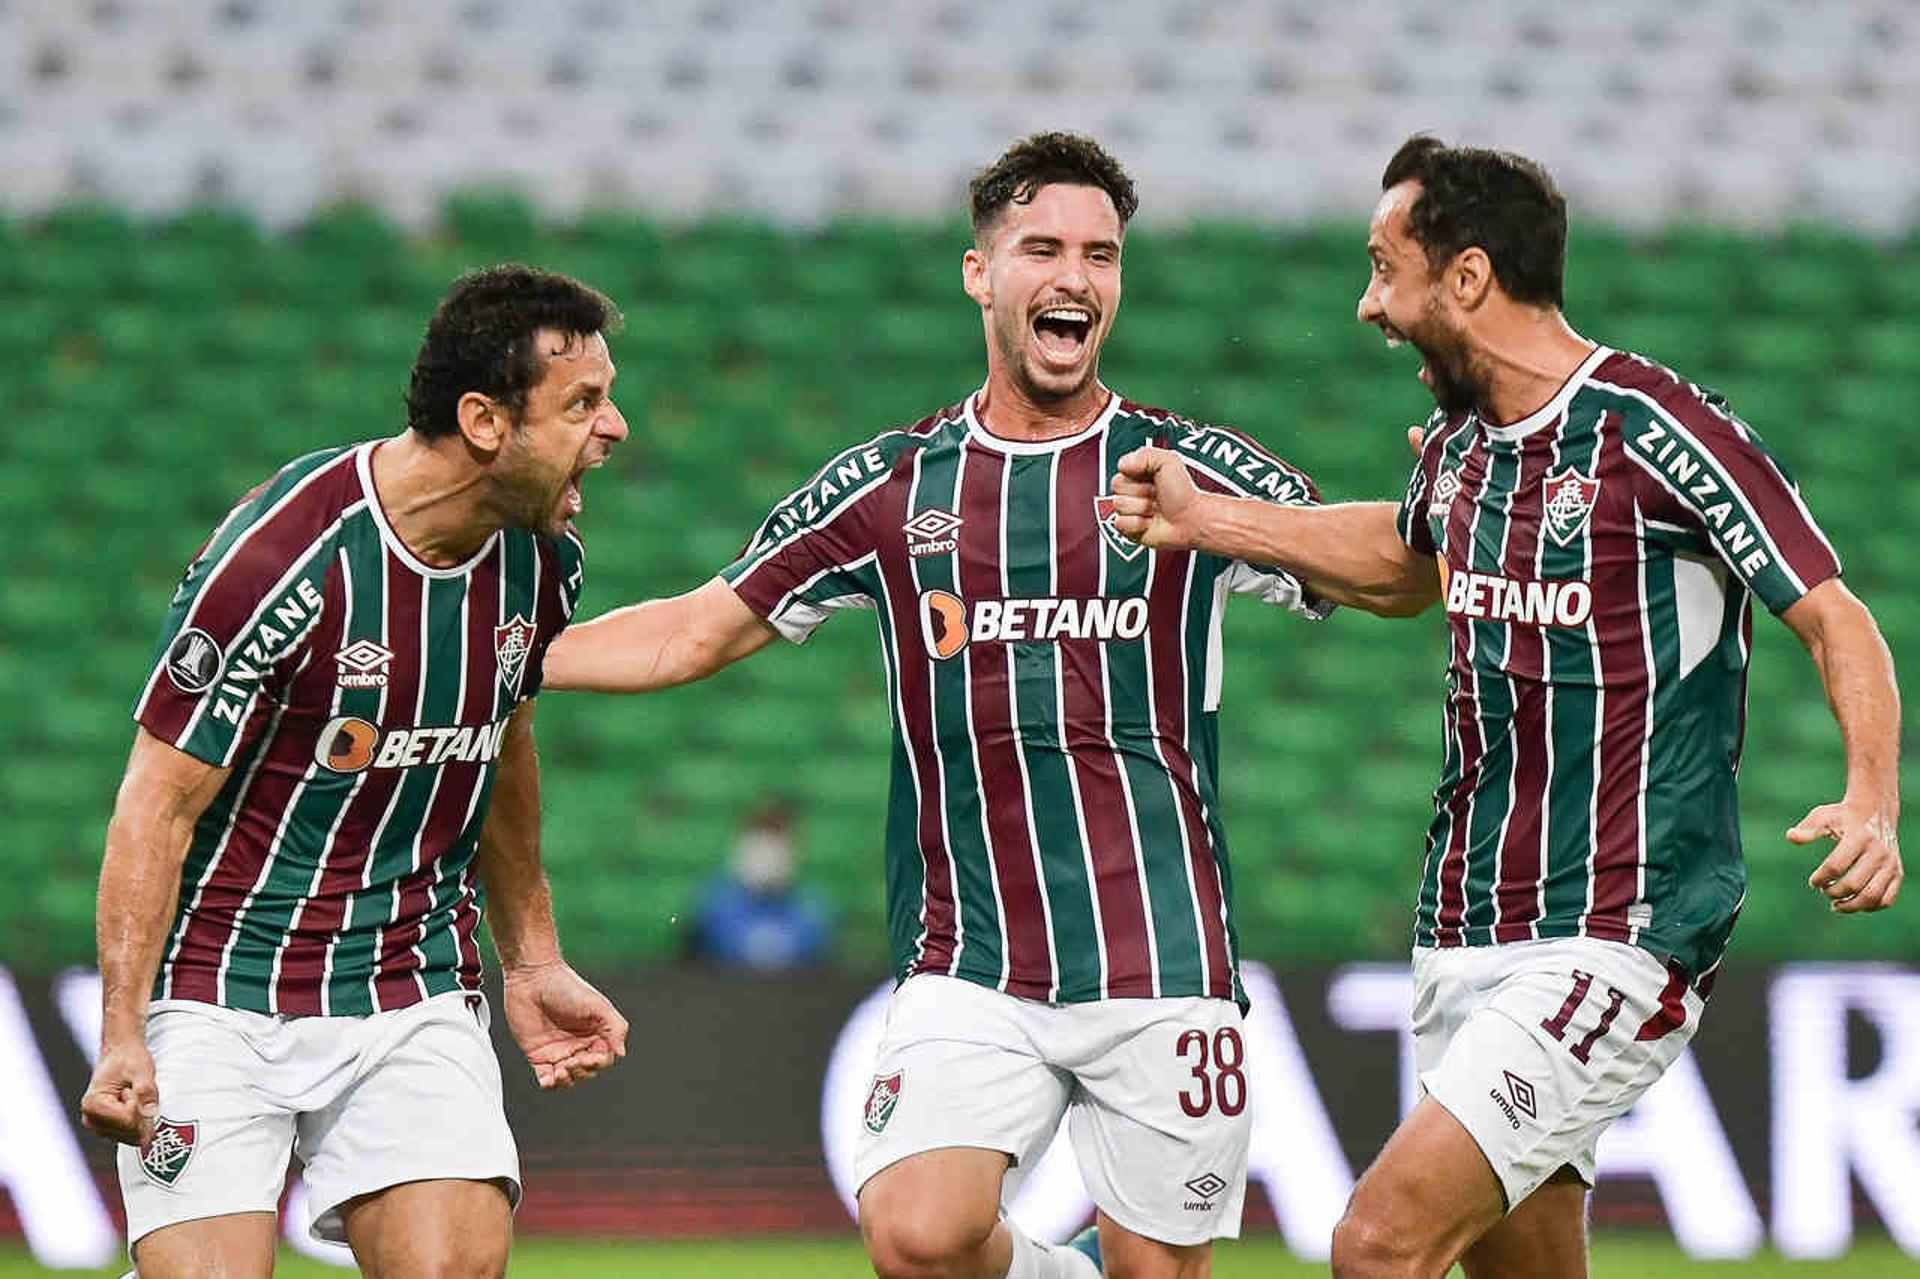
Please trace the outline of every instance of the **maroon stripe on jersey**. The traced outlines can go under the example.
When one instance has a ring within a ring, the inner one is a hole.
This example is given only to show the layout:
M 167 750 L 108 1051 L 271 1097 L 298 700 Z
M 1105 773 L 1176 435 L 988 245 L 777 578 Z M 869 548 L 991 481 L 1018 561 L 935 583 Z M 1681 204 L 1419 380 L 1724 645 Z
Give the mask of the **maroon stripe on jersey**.
M 1199 797 L 1196 768 L 1187 750 L 1188 733 L 1186 696 L 1190 685 L 1184 663 L 1189 583 L 1194 569 L 1192 553 L 1155 551 L 1149 573 L 1149 673 L 1159 745 L 1173 786 L 1175 800 L 1185 832 L 1207 974 L 1207 994 L 1216 997 L 1231 997 L 1233 976 L 1226 943 L 1223 892 L 1217 857 Z
M 1669 369 L 1647 360 L 1617 353 L 1596 368 L 1595 379 L 1641 391 L 1679 422 L 1715 460 L 1760 520 L 1790 570 L 1808 589 L 1840 573 L 1840 565 L 1831 546 L 1795 499 L 1787 479 L 1730 416 L 1707 401 L 1700 389 Z M 1664 494 L 1666 502 L 1678 502 Z
M 1063 738 L 1075 779 L 1090 855 L 1103 935 L 1108 997 L 1153 997 L 1153 960 L 1134 837 L 1128 817 L 1128 798 L 1108 726 L 1103 644 L 1096 640 L 1068 640 L 1056 646 L 1061 672 Z M 1105 543 L 1088 515 L 1106 483 L 1102 459 L 1106 440 L 1103 433 L 1062 453 L 1055 468 L 1055 594 L 1069 599 L 1099 596 Z
M 969 645 L 961 658 L 967 663 L 974 741 L 990 849 L 1000 889 L 1006 946 L 1007 992 L 1027 998 L 1046 999 L 1053 995 L 1053 969 L 1046 909 L 1024 803 L 1027 787 L 1019 755 L 1008 644 Z M 968 442 L 960 482 L 957 572 L 961 598 L 974 601 L 1007 595 L 999 536 L 1004 489 L 1010 469 L 1006 458 L 993 450 Z
M 951 974 L 958 943 L 956 894 L 944 824 L 947 805 L 937 751 L 914 748 L 907 752 L 918 790 L 917 841 L 922 863 L 922 916 L 925 935 L 914 971 Z M 881 554 L 875 561 L 883 582 L 884 606 L 891 606 L 901 741 L 909 743 L 935 743 L 938 739 L 934 720 L 932 687 L 926 654 L 922 648 L 916 585 L 905 556 Z M 907 523 L 915 452 L 909 450 L 896 461 L 891 477 L 879 493 L 878 528 L 891 529 Z
M 884 480 L 844 505 L 823 523 L 790 536 L 786 543 L 734 582 L 734 590 L 762 618 L 774 615 L 786 599 L 825 572 L 864 557 L 878 541 L 873 531 L 882 492 L 890 483 Z
M 1479 788 L 1485 745 L 1480 732 L 1481 706 L 1472 650 L 1472 619 L 1463 615 L 1448 615 L 1454 690 L 1448 721 L 1455 732 L 1460 777 L 1447 801 L 1449 832 L 1438 873 L 1434 939 L 1439 947 L 1463 944 L 1466 862 L 1474 795 Z M 1490 459 L 1482 439 L 1476 437 L 1469 446 L 1459 468 L 1462 497 L 1450 506 L 1446 534 L 1449 568 L 1456 573 L 1473 569 L 1473 536 L 1479 500 L 1490 482 Z
M 181 623 L 181 630 L 196 628 L 206 632 L 225 650 L 264 604 L 268 592 L 311 550 L 315 541 L 333 526 L 341 509 L 353 499 L 343 500 L 338 487 L 344 480 L 358 482 L 353 463 L 357 450 L 350 450 L 305 479 L 280 507 L 241 534 L 201 586 Z M 135 719 L 155 735 L 177 746 L 212 693 L 184 694 L 156 668 L 135 710 Z M 258 728 L 257 720 L 244 727 Z
M 1513 624 L 1507 628 L 1507 669 L 1514 708 L 1511 732 L 1513 745 L 1512 801 L 1501 845 L 1498 880 L 1495 886 L 1496 942 L 1523 941 L 1532 935 L 1531 924 L 1538 917 L 1545 796 L 1549 780 L 1547 714 L 1551 693 L 1545 682 L 1546 637 L 1543 629 Z M 1524 452 L 1506 528 L 1507 552 L 1503 561 L 1503 573 L 1515 580 L 1528 581 L 1537 578 L 1545 492 L 1544 480 L 1555 454 L 1544 450 L 1531 455 Z
M 344 924 L 349 896 L 363 885 L 374 836 L 394 800 L 405 774 L 401 769 L 369 770 L 363 775 L 320 856 L 324 866 L 315 895 L 302 907 L 282 961 L 282 985 L 289 998 L 294 992 L 314 1012 L 324 1011 L 327 957 Z M 417 652 L 421 610 L 424 604 L 424 582 L 383 548 L 382 557 L 386 579 L 386 632 L 383 643 L 395 652 L 383 705 L 383 722 L 412 723 L 422 672 Z
M 416 976 L 422 959 L 411 950 L 421 939 L 438 868 L 437 853 L 455 845 L 475 806 L 475 792 L 484 780 L 487 766 L 480 763 L 447 763 L 440 765 L 434 791 L 414 844 L 413 868 L 398 887 L 393 924 L 381 930 L 376 960 L 375 1005 L 381 1008 L 401 1007 L 419 997 Z M 495 716 L 498 667 L 494 629 L 506 547 L 501 538 L 485 561 L 471 569 L 467 584 L 464 686 L 457 723 L 490 724 Z M 540 583 L 543 596 L 552 582 L 552 561 L 542 559 Z M 544 613 L 545 600 L 539 600 L 535 611 Z M 423 652 L 422 665 L 431 658 Z
M 1638 894 L 1642 839 L 1640 803 L 1645 787 L 1643 754 L 1648 733 L 1653 672 L 1649 669 L 1645 628 L 1646 603 L 1642 596 L 1638 562 L 1629 562 L 1612 571 L 1594 573 L 1592 613 L 1602 692 L 1600 739 L 1596 764 L 1592 901 L 1584 931 L 1593 937 L 1624 942 L 1632 935 L 1625 913 Z M 1603 485 L 1591 518 L 1594 527 L 1634 527 L 1636 520 L 1631 485 Z M 1619 415 L 1608 413 L 1599 426 L 1598 468 L 1602 473 L 1629 474 L 1632 462 L 1626 457 Z

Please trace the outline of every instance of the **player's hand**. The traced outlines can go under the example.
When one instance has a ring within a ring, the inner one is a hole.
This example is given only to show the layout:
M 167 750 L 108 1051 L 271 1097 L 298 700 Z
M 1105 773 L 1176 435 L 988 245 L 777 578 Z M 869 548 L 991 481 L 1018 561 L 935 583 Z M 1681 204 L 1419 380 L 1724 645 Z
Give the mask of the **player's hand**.
M 118 1142 L 141 1146 L 151 1137 L 159 1111 L 159 1098 L 153 1063 L 145 1043 L 140 1038 L 104 1044 L 81 1104 L 81 1118 L 91 1132 Z
M 510 1031 L 527 1058 L 542 1089 L 563 1089 L 598 1073 L 625 1055 L 628 1024 L 609 1000 L 562 961 L 535 967 L 517 969 L 504 974 L 504 1009 Z
M 1825 837 L 1835 841 L 1833 849 L 1809 878 L 1809 885 L 1828 898 L 1834 911 L 1841 913 L 1878 911 L 1894 904 L 1904 876 L 1895 823 L 1883 806 L 1845 800 L 1815 808 L 1785 834 L 1789 841 L 1803 846 Z
M 1406 434 L 1409 447 L 1416 458 L 1420 457 L 1423 451 L 1425 431 L 1424 426 L 1415 425 L 1407 428 Z
M 1122 534 L 1151 548 L 1189 549 L 1197 544 L 1203 516 L 1204 496 L 1198 492 L 1183 462 L 1174 451 L 1145 445 L 1121 457 L 1112 481 L 1116 527 Z

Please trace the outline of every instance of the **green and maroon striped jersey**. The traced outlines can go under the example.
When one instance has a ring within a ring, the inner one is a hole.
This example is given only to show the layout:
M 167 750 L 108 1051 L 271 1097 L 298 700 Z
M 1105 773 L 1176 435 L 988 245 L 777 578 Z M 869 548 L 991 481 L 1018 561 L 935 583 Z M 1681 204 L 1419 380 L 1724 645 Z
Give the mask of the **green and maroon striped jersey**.
M 725 577 L 749 606 L 797 643 L 837 608 L 876 609 L 893 725 L 892 774 L 886 831 L 888 918 L 897 975 L 944 973 L 1040 1001 L 1198 995 L 1240 999 L 1227 846 L 1219 814 L 1215 722 L 1222 675 L 1220 616 L 1228 592 L 1247 592 L 1314 617 L 1328 610 L 1288 575 L 1203 554 L 1146 550 L 1116 532 L 1107 491 L 1119 457 L 1155 439 L 1179 451 L 1204 487 L 1301 505 L 1318 499 L 1309 479 L 1236 431 L 1197 424 L 1114 398 L 1091 425 L 1070 437 L 1030 444 L 993 437 L 977 419 L 974 400 L 845 451 L 777 506 Z
M 1642 357 L 1598 348 L 1544 408 L 1512 426 L 1490 426 L 1471 414 L 1434 414 L 1399 516 L 1400 534 L 1414 551 L 1439 557 L 1450 639 L 1444 754 L 1415 922 L 1417 945 L 1460 946 L 1582 935 L 1640 945 L 1701 979 L 1719 962 L 1745 891 L 1734 780 L 1742 746 L 1752 596 L 1779 613 L 1841 567 L 1787 474 L 1723 400 Z
M 274 1014 L 365 1014 L 480 984 L 476 929 L 483 905 L 473 860 L 508 720 L 517 704 L 538 693 L 544 648 L 569 620 L 581 588 L 583 555 L 576 536 L 554 539 L 519 530 L 500 530 L 463 565 L 437 570 L 416 559 L 390 528 L 373 490 L 370 442 L 302 457 L 241 501 L 198 555 L 174 596 L 135 719 L 157 737 L 231 774 L 196 826 L 154 994 Z

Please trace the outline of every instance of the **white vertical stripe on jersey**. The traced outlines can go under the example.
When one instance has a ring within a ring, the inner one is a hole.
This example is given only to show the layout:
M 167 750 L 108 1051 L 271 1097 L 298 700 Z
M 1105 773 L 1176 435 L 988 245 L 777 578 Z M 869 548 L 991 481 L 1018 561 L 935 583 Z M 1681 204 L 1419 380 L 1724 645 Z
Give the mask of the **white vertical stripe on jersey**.
M 1638 833 L 1636 849 L 1635 892 L 1626 912 L 1630 943 L 1636 944 L 1643 926 L 1637 906 L 1646 905 L 1646 874 L 1648 855 L 1647 794 L 1650 772 L 1651 741 L 1655 731 L 1659 677 L 1652 642 L 1652 625 L 1648 579 L 1649 554 L 1647 550 L 1646 529 L 1639 507 L 1635 502 L 1634 511 L 1637 560 L 1638 619 L 1646 677 L 1646 705 L 1640 752 L 1636 802 Z
M 1137 804 L 1130 772 L 1117 749 L 1113 754 L 1114 765 L 1123 796 L 1146 932 L 1151 991 L 1156 998 L 1162 995 L 1159 945 L 1143 839 L 1139 827 Z M 1099 644 L 1094 647 L 1100 675 L 1099 691 L 1102 701 L 1103 726 L 1106 743 L 1115 742 L 1113 713 L 1116 700 L 1111 689 L 1107 645 Z M 1118 470 L 1111 431 L 1102 442 L 1102 477 L 1111 476 Z M 1100 538 L 1098 592 L 1105 598 L 1109 588 L 1109 554 Z M 1151 663 L 1145 668 L 1151 695 Z M 1201 958 L 1204 966 L 1204 944 Z
M 1206 939 L 1206 928 L 1194 863 L 1193 849 L 1174 768 L 1159 730 L 1161 719 L 1159 697 L 1155 671 L 1162 658 L 1155 640 L 1155 628 L 1149 624 L 1144 637 L 1149 722 L 1152 727 L 1152 738 L 1171 797 L 1174 824 L 1179 834 L 1182 867 L 1187 880 L 1188 896 L 1193 912 L 1197 953 L 1201 974 L 1201 990 L 1212 990 L 1213 974 Z M 1148 597 L 1152 598 L 1154 583 L 1165 570 L 1166 559 L 1151 553 L 1146 588 Z M 1182 562 L 1182 580 L 1176 597 L 1184 602 L 1189 589 L 1194 554 L 1189 553 L 1178 557 Z M 1176 648 L 1185 643 L 1184 612 L 1183 623 L 1176 632 Z M 1183 722 L 1187 717 L 1187 707 L 1182 706 Z
M 1517 805 L 1517 779 L 1520 756 L 1518 729 L 1519 687 L 1510 674 L 1514 628 L 1510 625 L 1505 628 L 1500 678 L 1506 687 L 1508 700 L 1507 739 L 1509 744 L 1505 803 L 1492 845 L 1493 870 L 1489 892 L 1491 911 L 1490 931 L 1499 927 L 1502 911 L 1500 888 L 1506 877 L 1505 855 L 1508 835 Z M 1495 572 L 1507 576 L 1506 561 L 1512 542 L 1514 508 L 1526 469 L 1523 447 L 1516 446 L 1513 451 L 1514 481 L 1504 496 L 1503 523 L 1500 543 L 1496 553 Z M 1490 462 L 1488 479 L 1491 483 L 1492 467 Z M 1483 749 L 1483 763 L 1488 753 Z
M 1022 809 L 1043 914 L 1049 974 L 1049 999 L 1058 999 L 1060 967 L 1054 939 L 1054 922 L 1042 848 L 1033 808 L 1033 784 L 1026 765 L 1026 745 L 1020 712 L 1015 645 L 1004 645 L 1012 754 L 1021 779 Z M 1009 455 L 1002 463 L 999 520 L 999 578 L 1002 597 L 1012 597 L 1010 577 L 1009 511 L 1015 459 Z
M 1004 991 L 1011 976 L 1010 935 L 991 826 L 987 818 L 987 795 L 978 754 L 979 734 L 973 711 L 973 697 L 975 649 L 969 644 L 961 653 L 961 660 L 965 663 L 962 702 L 967 728 L 966 737 L 971 747 L 967 753 L 974 776 L 974 792 L 980 796 L 979 809 L 982 845 L 994 897 L 1001 956 L 1000 974 L 996 985 Z M 956 466 L 955 507 L 959 505 L 959 496 L 965 489 L 967 471 L 972 463 L 973 452 L 962 444 Z M 955 556 L 955 594 L 959 593 L 957 550 Z M 959 897 L 959 887 L 955 883 L 955 897 Z

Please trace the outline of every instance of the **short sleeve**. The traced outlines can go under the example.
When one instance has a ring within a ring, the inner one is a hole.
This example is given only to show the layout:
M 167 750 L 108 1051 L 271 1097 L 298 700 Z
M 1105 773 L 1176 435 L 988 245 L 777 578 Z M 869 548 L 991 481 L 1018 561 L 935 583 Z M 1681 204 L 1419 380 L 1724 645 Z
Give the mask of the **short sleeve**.
M 322 616 L 328 545 L 272 519 L 247 524 L 243 515 L 230 521 L 191 565 L 168 609 L 149 674 L 133 713 L 137 722 L 157 737 L 211 765 L 229 767 L 264 701 L 278 700 Z
M 544 684 L 544 658 L 551 644 L 569 625 L 577 609 L 584 587 L 585 550 L 577 531 L 570 528 L 560 538 L 541 537 L 539 551 L 545 569 L 539 607 L 539 633 L 536 650 L 530 658 L 520 694 L 520 701 L 538 696 Z
M 1420 556 L 1431 556 L 1437 553 L 1426 511 L 1444 447 L 1446 418 L 1443 412 L 1437 411 L 1427 421 L 1420 455 L 1417 459 L 1396 515 L 1396 528 L 1402 541 Z
M 842 608 L 874 608 L 873 565 L 876 547 L 876 510 L 891 468 L 880 448 L 868 444 L 841 455 L 773 509 L 738 559 L 720 571 L 742 600 L 790 641 L 802 644 L 831 613 Z
M 1210 425 L 1186 428 L 1173 436 L 1173 444 L 1202 488 L 1292 506 L 1320 505 L 1320 492 L 1312 479 L 1244 433 L 1229 428 Z M 1330 615 L 1335 606 L 1310 590 L 1293 575 L 1273 566 L 1234 562 L 1223 577 L 1229 590 L 1255 597 L 1316 621 Z
M 1642 504 L 1648 518 L 1676 524 L 1701 534 L 1724 564 L 1774 613 L 1783 612 L 1817 584 L 1841 573 L 1840 559 L 1805 504 L 1790 475 L 1749 426 L 1731 413 L 1718 395 L 1689 388 L 1687 394 L 1670 396 L 1646 418 L 1623 425 L 1624 445 L 1645 476 Z

